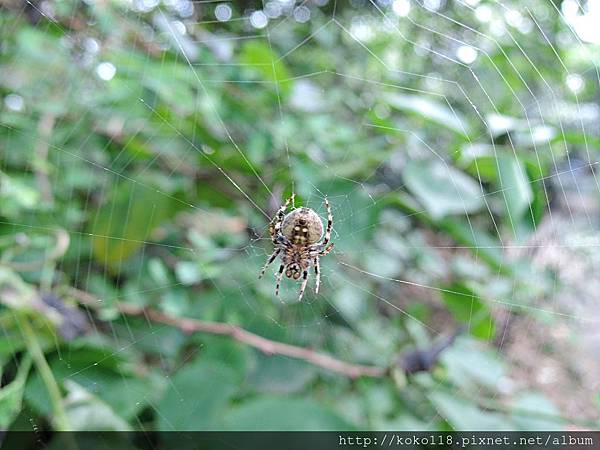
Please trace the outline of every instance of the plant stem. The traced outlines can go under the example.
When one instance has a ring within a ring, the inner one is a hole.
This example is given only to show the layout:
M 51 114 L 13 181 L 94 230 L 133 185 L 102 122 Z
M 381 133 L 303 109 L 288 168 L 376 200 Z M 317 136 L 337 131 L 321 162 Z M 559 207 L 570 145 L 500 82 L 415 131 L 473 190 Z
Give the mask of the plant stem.
M 45 357 L 34 331 L 29 322 L 29 318 L 25 317 L 19 321 L 20 326 L 29 351 L 41 376 L 50 397 L 54 414 L 54 420 L 57 431 L 66 431 L 70 428 L 66 413 L 62 403 L 62 396 L 57 382 Z

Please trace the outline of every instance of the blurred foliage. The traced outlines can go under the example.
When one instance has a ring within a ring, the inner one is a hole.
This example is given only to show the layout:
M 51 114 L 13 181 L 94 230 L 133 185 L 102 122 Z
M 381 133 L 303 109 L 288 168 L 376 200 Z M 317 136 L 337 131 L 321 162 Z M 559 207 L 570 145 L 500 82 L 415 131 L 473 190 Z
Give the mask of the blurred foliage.
M 597 116 L 593 46 L 581 43 L 560 17 L 560 5 L 540 0 L 520 2 L 454 1 L 353 2 L 337 6 L 306 3 L 311 20 L 294 20 L 293 2 L 276 2 L 284 13 L 261 30 L 251 27 L 251 10 L 230 2 L 234 20 L 219 22 L 213 16 L 215 4 L 180 2 L 56 1 L 0 1 L 0 243 L 2 250 L 0 277 L 1 369 L 0 428 L 140 429 L 557 429 L 579 418 L 564 418 L 548 399 L 513 381 L 502 350 L 498 313 L 541 315 L 533 306 L 554 288 L 552 274 L 539 272 L 504 249 L 525 242 L 546 215 L 558 192 L 552 175 L 565 169 L 567 152 L 589 162 L 598 149 Z M 116 301 L 156 308 L 173 315 L 234 323 L 265 337 L 327 352 L 347 361 L 386 366 L 393 363 L 404 349 L 429 345 L 438 336 L 464 324 L 468 332 L 458 338 L 431 373 L 352 381 L 296 360 L 263 354 L 221 336 L 186 335 L 172 328 L 118 313 Z M 273 296 L 274 280 L 255 278 L 271 249 L 267 228 L 269 217 L 293 188 L 298 202 L 324 213 L 322 199 L 326 194 L 333 206 L 335 251 L 323 259 L 323 293 L 296 304 L 297 286 L 284 282 L 283 303 Z M 73 312 L 82 310 L 71 287 L 94 295 L 99 308 L 86 310 L 87 330 Z M 584 83 L 576 95 L 568 89 L 559 59 Z M 71 240 L 65 253 L 57 252 L 56 230 L 66 230 Z M 41 293 L 53 292 L 59 300 L 49 305 Z M 461 52 L 477 56 L 469 63 L 459 60 Z M 409 4 L 409 16 L 394 15 Z

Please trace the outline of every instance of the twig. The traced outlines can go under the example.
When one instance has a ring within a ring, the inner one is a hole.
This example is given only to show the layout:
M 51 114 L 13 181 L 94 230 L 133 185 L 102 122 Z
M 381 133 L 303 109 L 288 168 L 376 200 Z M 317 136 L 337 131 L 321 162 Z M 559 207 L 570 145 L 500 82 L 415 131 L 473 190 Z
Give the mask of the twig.
M 124 303 L 117 303 L 116 307 L 118 311 L 124 314 L 136 316 L 145 316 L 153 321 L 173 326 L 187 333 L 197 332 L 228 336 L 242 343 L 258 349 L 268 355 L 282 355 L 302 360 L 330 371 L 339 373 L 349 378 L 370 377 L 378 378 L 386 376 L 388 372 L 387 368 L 346 363 L 329 355 L 305 348 L 271 340 L 248 331 L 236 325 L 225 323 L 186 318 L 174 317 L 150 308 L 142 308 Z M 86 292 L 71 287 L 68 292 L 82 303 L 93 308 L 98 308 L 98 299 Z

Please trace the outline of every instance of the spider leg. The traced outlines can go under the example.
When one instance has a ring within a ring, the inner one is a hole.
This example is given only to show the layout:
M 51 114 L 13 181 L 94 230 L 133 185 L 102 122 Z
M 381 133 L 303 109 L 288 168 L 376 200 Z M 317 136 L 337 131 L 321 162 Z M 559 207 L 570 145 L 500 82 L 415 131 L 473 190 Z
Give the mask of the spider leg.
M 301 301 L 305 291 L 308 280 L 308 271 L 305 269 L 303 272 L 303 281 L 300 290 L 299 297 L 299 301 Z
M 320 285 L 320 265 L 319 258 L 317 255 L 313 260 L 315 274 L 316 278 L 315 287 L 315 293 L 318 294 Z
M 276 296 L 280 296 L 279 295 L 280 286 L 283 275 L 284 267 L 286 267 L 282 264 L 281 264 L 277 275 L 276 276 L 276 281 L 277 279 L 276 286 L 276 291 L 275 289 Z
M 274 238 L 279 234 L 283 220 L 285 216 L 285 212 L 290 204 L 295 198 L 294 194 L 291 195 L 279 209 L 269 225 L 269 231 L 272 238 Z
M 330 243 L 328 246 L 319 252 L 319 256 L 323 256 L 326 255 L 333 249 L 334 245 L 333 243 Z
M 274 261 L 281 251 L 281 249 L 277 248 L 272 254 L 269 258 L 266 263 L 263 267 L 260 273 L 258 279 L 262 278 L 268 266 Z
M 281 234 L 279 234 L 273 237 L 273 244 L 276 245 L 280 245 L 278 244 L 285 246 L 286 248 L 290 248 L 294 246 L 293 245 L 288 238 Z
M 325 198 L 325 204 L 327 212 L 328 218 L 328 220 L 326 229 L 324 239 L 322 243 L 323 246 L 326 246 L 330 240 L 333 223 L 333 216 L 331 211 L 331 207 L 329 203 L 327 198 Z

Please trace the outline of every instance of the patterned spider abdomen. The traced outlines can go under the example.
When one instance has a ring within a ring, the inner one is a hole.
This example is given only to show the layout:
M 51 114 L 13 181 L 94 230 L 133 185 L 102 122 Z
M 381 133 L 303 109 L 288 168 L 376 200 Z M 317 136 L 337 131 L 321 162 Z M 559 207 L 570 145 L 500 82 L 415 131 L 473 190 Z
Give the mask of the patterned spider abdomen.
M 294 210 L 287 214 L 283 220 L 282 227 L 282 234 L 290 240 L 293 244 L 300 245 L 310 245 L 319 241 L 323 233 L 323 225 L 321 219 L 317 213 L 310 208 L 302 207 Z

